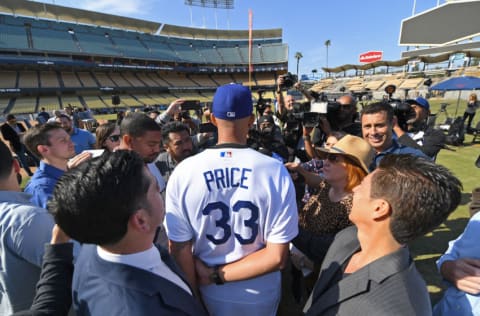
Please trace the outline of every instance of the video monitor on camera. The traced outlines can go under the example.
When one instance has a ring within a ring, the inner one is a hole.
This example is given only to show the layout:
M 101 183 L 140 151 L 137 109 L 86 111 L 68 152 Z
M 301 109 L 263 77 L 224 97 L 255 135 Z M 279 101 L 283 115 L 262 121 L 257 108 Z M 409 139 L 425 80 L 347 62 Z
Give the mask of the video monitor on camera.
M 321 114 L 327 114 L 328 108 L 328 102 L 322 102 L 312 101 L 310 107 L 310 112 L 313 112 Z
M 198 110 L 201 108 L 199 100 L 185 100 L 181 105 L 181 110 L 183 111 L 194 110 Z
M 217 128 L 214 124 L 210 123 L 201 123 L 203 124 L 199 124 L 199 133 L 217 132 Z

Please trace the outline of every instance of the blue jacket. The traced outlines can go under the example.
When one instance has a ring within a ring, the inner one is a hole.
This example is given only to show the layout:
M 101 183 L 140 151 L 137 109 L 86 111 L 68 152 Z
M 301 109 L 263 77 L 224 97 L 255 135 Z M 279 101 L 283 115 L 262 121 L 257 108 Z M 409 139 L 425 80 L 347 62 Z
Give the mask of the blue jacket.
M 93 149 L 94 146 L 96 141 L 95 137 L 93 134 L 86 130 L 80 129 L 75 127 L 72 134 L 70 135 L 71 139 L 75 146 L 75 154 L 79 154 L 85 150 Z
M 45 163 L 44 161 L 40 161 L 40 165 L 39 166 L 30 180 L 25 187 L 24 191 L 32 196 L 30 200 L 34 205 L 47 209 L 47 204 L 51 197 L 53 193 L 54 188 L 58 180 L 64 173 L 64 171 L 53 166 Z
M 469 221 L 464 231 L 456 240 L 450 241 L 448 249 L 440 258 L 437 262 L 437 266 L 440 272 L 442 264 L 446 261 L 454 261 L 463 258 L 471 258 L 480 259 L 480 245 L 478 241 L 480 236 L 480 212 L 477 212 Z M 480 295 L 475 295 L 464 292 L 455 287 L 455 285 L 445 280 L 448 287 L 444 293 L 443 297 L 435 306 L 433 314 L 436 316 L 459 315 L 469 315 L 476 316 L 480 315 Z
M 385 156 L 391 154 L 410 154 L 412 155 L 422 157 L 430 160 L 433 159 L 429 157 L 424 153 L 420 150 L 415 148 L 405 146 L 399 143 L 396 139 L 392 139 L 392 145 L 381 153 L 377 153 L 374 158 L 369 168 L 370 171 L 373 171 L 379 164 L 381 160 Z

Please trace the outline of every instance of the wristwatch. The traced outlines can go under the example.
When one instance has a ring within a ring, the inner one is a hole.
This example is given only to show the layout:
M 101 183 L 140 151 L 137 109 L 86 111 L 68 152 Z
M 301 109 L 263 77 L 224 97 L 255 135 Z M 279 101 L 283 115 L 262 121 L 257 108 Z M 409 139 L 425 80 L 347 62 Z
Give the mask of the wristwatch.
M 215 266 L 214 269 L 214 271 L 210 274 L 209 279 L 214 283 L 218 285 L 222 285 L 224 284 L 224 280 L 220 277 L 219 270 L 219 266 Z

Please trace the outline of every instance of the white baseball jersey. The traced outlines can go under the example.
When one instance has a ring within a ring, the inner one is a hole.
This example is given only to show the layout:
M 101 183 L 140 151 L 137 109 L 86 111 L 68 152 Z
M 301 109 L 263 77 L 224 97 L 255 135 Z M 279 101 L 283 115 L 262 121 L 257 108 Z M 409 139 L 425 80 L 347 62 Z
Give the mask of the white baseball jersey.
M 288 243 L 298 234 L 298 220 L 294 186 L 289 174 L 281 162 L 246 147 L 229 144 L 229 147 L 221 146 L 206 150 L 181 162 L 175 169 L 168 181 L 166 195 L 166 226 L 169 239 L 179 242 L 193 240 L 193 254 L 210 266 L 221 265 L 236 261 L 256 251 L 265 247 L 267 241 L 273 243 Z M 235 282 L 228 282 L 221 286 L 211 285 L 201 288 L 203 298 L 211 314 L 236 315 L 275 315 L 280 297 L 281 281 L 280 272 L 278 271 L 257 278 Z M 267 303 L 264 309 L 260 308 L 261 303 Z

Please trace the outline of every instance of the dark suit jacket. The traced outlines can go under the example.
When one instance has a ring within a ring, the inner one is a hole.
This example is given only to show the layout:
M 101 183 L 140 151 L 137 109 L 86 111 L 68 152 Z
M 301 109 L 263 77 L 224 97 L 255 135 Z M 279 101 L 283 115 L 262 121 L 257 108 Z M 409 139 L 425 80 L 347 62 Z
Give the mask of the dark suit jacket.
M 419 149 L 425 154 L 434 160 L 441 149 L 445 148 L 446 140 L 446 136 L 443 131 L 436 129 L 432 127 L 425 126 L 424 130 L 423 141 L 423 145 L 420 145 L 414 140 L 406 133 L 398 138 L 398 142 L 403 145 L 414 148 Z
M 73 243 L 64 243 L 60 244 L 46 244 L 43 258 L 41 275 L 36 287 L 36 294 L 34 300 L 30 309 L 13 314 L 12 316 L 62 316 L 67 315 L 71 306 L 72 299 L 71 294 L 71 287 L 73 271 Z
M 95 245 L 83 245 L 79 256 L 75 264 L 73 283 L 73 306 L 78 316 L 87 315 L 126 315 L 130 316 L 159 315 L 187 315 L 200 316 L 207 315 L 203 308 L 197 299 L 175 284 L 164 278 L 150 272 L 127 265 L 108 262 L 99 257 Z M 176 265 L 165 250 L 159 249 L 163 261 L 185 281 Z
M 401 249 L 377 260 L 357 271 L 341 279 L 343 272 L 342 267 L 354 253 L 358 251 L 360 246 L 357 237 L 357 230 L 355 226 L 351 226 L 338 233 L 333 243 L 329 249 L 322 264 L 319 277 L 304 310 L 307 315 L 397 315 L 431 315 L 431 305 L 425 283 L 416 269 L 407 247 Z
M 15 151 L 20 151 L 21 149 L 22 144 L 20 140 L 20 138 L 16 131 L 9 125 L 9 124 L 5 123 L 1 126 L 1 132 L 4 139 L 10 142 L 11 145 Z M 22 124 L 18 123 L 16 123 L 19 128 L 21 132 L 25 132 L 25 129 Z

